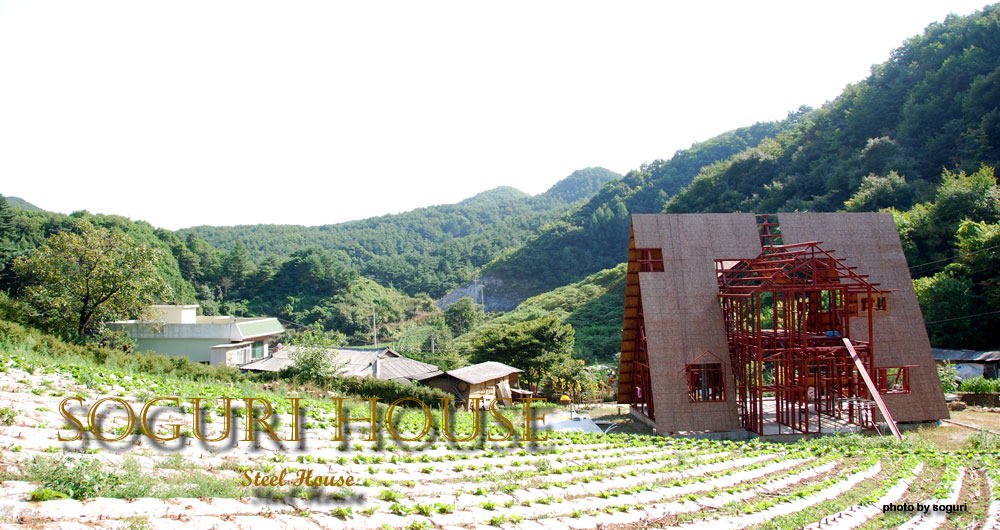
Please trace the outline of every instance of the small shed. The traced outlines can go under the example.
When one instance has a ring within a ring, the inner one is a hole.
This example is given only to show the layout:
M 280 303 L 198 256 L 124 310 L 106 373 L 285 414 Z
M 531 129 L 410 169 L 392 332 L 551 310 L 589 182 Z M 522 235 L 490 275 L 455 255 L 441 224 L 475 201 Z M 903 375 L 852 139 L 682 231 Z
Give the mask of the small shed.
M 473 398 L 483 398 L 482 405 L 487 406 L 496 399 L 505 399 L 509 401 L 517 398 L 530 396 L 532 392 L 520 389 L 517 376 L 524 371 L 499 362 L 490 361 L 446 372 L 422 381 L 426 385 L 455 394 L 457 403 L 468 406 Z
M 1000 351 L 982 351 L 962 349 L 951 349 L 931 348 L 936 364 L 940 365 L 946 363 L 953 364 L 960 379 L 971 379 L 981 376 L 987 379 L 1000 379 Z

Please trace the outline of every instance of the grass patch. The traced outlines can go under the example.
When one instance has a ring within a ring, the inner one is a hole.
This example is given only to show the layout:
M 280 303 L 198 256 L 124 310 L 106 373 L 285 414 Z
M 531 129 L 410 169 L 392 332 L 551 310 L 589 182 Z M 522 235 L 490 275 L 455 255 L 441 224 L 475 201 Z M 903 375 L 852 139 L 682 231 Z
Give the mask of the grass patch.
M 160 498 L 195 497 L 243 497 L 247 491 L 232 479 L 221 479 L 199 470 L 189 470 L 165 479 L 156 478 L 145 472 L 134 458 L 126 458 L 119 470 L 109 470 L 109 466 L 97 460 L 77 459 L 42 455 L 34 458 L 22 467 L 19 479 L 40 483 L 42 487 L 33 494 L 33 500 L 50 500 L 63 497 L 81 500 L 98 497 L 125 498 L 155 497 Z

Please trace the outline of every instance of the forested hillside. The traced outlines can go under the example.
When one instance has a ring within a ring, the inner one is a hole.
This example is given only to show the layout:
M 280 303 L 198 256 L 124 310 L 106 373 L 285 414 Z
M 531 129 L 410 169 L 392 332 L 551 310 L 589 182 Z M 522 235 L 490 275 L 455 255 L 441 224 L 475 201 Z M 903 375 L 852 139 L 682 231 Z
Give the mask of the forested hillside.
M 485 269 L 487 299 L 520 300 L 584 278 L 590 274 L 615 265 L 624 259 L 627 247 L 630 215 L 634 213 L 659 213 L 670 197 L 692 181 L 703 167 L 724 159 L 794 127 L 808 109 L 803 108 L 780 122 L 760 123 L 721 134 L 709 140 L 678 152 L 668 160 L 657 160 L 606 184 L 598 193 L 567 217 L 544 226 L 539 233 L 515 251 L 488 265 Z M 505 305 L 496 309 L 511 309 L 510 303 Z
M 84 220 L 106 233 L 121 233 L 134 244 L 159 250 L 158 271 L 170 287 L 163 303 L 199 303 L 205 314 L 278 316 L 290 323 L 320 326 L 355 344 L 371 343 L 373 318 L 382 341 L 392 340 L 396 333 L 436 312 L 428 293 L 439 294 L 471 277 L 479 266 L 523 241 L 543 223 L 550 221 L 618 175 L 598 167 L 576 171 L 544 193 L 533 197 L 508 186 L 487 191 L 456 204 L 424 208 L 407 213 L 321 227 L 281 226 L 277 225 L 221 228 L 205 227 L 174 232 L 118 216 L 96 215 L 83 211 L 68 215 L 41 211 L 22 200 L 3 201 L 0 224 L 0 291 L 8 291 L 14 299 L 38 279 L 12 272 L 16 257 L 31 255 L 56 233 L 78 231 L 77 223 Z M 24 316 L 38 325 L 44 315 Z M 198 236 L 199 231 L 215 239 L 214 244 Z M 139 315 L 122 315 L 118 318 L 133 318 Z
M 995 281 L 1000 264 L 1000 196 L 992 170 L 1000 157 L 1000 8 L 992 6 L 967 17 L 952 16 L 906 42 L 884 63 L 873 67 L 871 77 L 847 88 L 838 98 L 816 110 L 802 109 L 783 123 L 758 125 L 726 134 L 682 152 L 667 161 L 657 161 L 612 182 L 568 218 L 548 226 L 518 250 L 486 267 L 484 283 L 527 297 L 621 262 L 625 256 L 630 213 L 830 211 L 894 211 L 933 343 L 950 347 L 997 347 L 994 330 L 1000 323 L 1000 285 Z
M 832 102 L 803 117 L 795 130 L 699 174 L 693 183 L 669 201 L 667 212 L 777 211 L 796 210 L 831 211 L 843 209 L 866 175 L 888 176 L 893 171 L 904 177 L 918 199 L 931 198 L 944 168 L 974 172 L 983 164 L 995 165 L 1000 155 L 1000 36 L 997 6 L 988 7 L 981 13 L 966 17 L 950 16 L 944 23 L 930 25 L 923 35 L 912 38 L 894 52 L 889 60 L 874 67 L 870 77 L 848 88 Z M 914 194 L 899 198 L 894 206 L 907 207 Z
M 551 223 L 576 203 L 591 196 L 605 183 L 621 176 L 603 168 L 588 168 L 574 172 L 544 193 L 533 197 L 507 186 L 481 193 L 460 203 L 421 208 L 409 212 L 338 224 L 309 227 L 294 225 L 262 225 L 227 227 L 200 226 L 178 231 L 181 236 L 195 235 L 217 248 L 229 250 L 242 243 L 253 261 L 260 262 L 272 256 L 283 259 L 298 250 L 314 246 L 330 251 L 342 251 L 364 276 L 414 296 L 427 295 L 436 298 L 473 277 L 475 271 L 500 255 L 517 247 L 546 223 Z
M 34 211 L 43 211 L 42 209 L 28 202 L 23 199 L 16 197 L 6 197 L 7 202 L 10 207 L 23 210 Z
M 941 347 L 997 347 L 994 330 L 1000 323 L 1000 292 L 996 280 L 1000 262 L 1000 198 L 992 168 L 1000 162 L 1000 6 L 991 6 L 972 16 L 949 16 L 944 23 L 930 25 L 923 35 L 910 39 L 884 63 L 874 67 L 870 78 L 848 87 L 838 99 L 803 117 L 794 129 L 705 169 L 686 187 L 668 201 L 663 211 L 671 213 L 700 212 L 859 211 L 893 209 L 933 342 Z
M 612 268 L 596 272 L 579 281 L 527 299 L 514 310 L 504 314 L 496 319 L 495 323 L 516 323 L 553 315 L 573 327 L 575 334 L 574 351 L 577 357 L 591 363 L 613 363 L 621 345 L 621 323 L 624 311 L 625 281 L 625 262 Z

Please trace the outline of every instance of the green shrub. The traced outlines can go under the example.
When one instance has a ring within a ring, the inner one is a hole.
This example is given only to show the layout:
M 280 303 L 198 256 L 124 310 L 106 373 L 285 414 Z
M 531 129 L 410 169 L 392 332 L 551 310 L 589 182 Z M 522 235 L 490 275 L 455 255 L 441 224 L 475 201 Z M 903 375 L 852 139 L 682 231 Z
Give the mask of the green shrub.
M 953 364 L 947 362 L 942 365 L 937 365 L 937 371 L 943 392 L 948 393 L 957 391 L 958 387 L 958 382 L 957 371 Z
M 991 393 L 1000 391 L 1000 380 L 988 380 L 981 376 L 976 378 L 961 381 L 961 382 L 958 388 L 960 392 L 975 393 Z
M 4 407 L 0 409 L 0 424 L 8 426 L 13 425 L 17 414 L 15 410 L 8 407 Z
M 80 500 L 102 496 L 113 497 L 115 490 L 124 483 L 123 477 L 113 472 L 109 471 L 107 466 L 96 460 L 73 460 L 66 458 L 56 458 L 40 456 L 35 458 L 27 465 L 26 474 L 30 480 L 40 482 L 44 488 L 63 493 L 74 499 Z
M 381 403 L 390 404 L 398 399 L 408 397 L 419 399 L 432 408 L 439 405 L 441 398 L 450 398 L 454 401 L 454 396 L 439 389 L 388 380 L 383 380 L 365 377 L 335 377 L 328 380 L 324 386 L 342 393 L 367 398 L 377 398 Z M 415 407 L 419 406 L 416 402 L 407 401 L 400 404 L 400 406 Z

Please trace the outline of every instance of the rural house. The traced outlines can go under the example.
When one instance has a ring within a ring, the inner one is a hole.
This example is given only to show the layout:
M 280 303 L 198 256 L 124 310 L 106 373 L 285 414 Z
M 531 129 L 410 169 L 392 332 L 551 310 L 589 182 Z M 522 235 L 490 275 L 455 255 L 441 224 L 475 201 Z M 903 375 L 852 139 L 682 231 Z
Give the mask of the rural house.
M 955 368 L 959 379 L 970 379 L 982 376 L 986 379 L 1000 379 L 1000 351 L 981 351 L 962 349 L 949 349 L 933 348 L 934 359 L 938 364 L 951 363 Z
M 186 357 L 193 361 L 217 366 L 224 365 L 235 366 L 266 357 L 274 340 L 285 331 L 276 318 L 238 318 L 230 316 L 197 316 L 198 305 L 150 305 L 150 320 L 132 320 L 107 323 L 109 329 L 125 331 L 135 342 L 137 351 L 152 351 L 174 357 Z
M 330 349 L 329 354 L 335 357 L 335 362 L 343 364 L 340 375 L 366 377 L 403 382 L 419 382 L 443 373 L 435 366 L 408 358 L 388 348 L 376 350 L 364 349 L 348 349 Z M 240 366 L 241 370 L 256 372 L 276 372 L 287 366 L 295 365 L 291 356 L 296 346 L 287 346 L 276 351 L 270 356 Z

